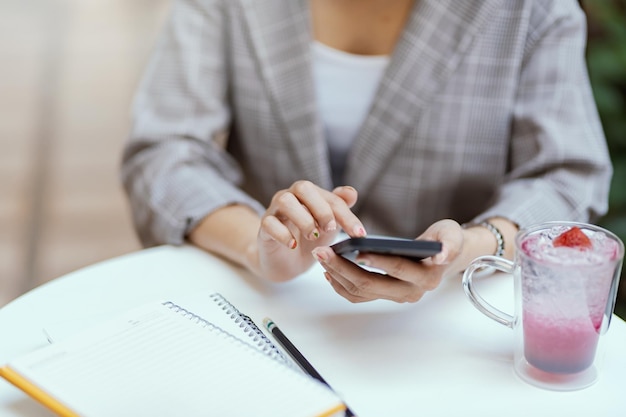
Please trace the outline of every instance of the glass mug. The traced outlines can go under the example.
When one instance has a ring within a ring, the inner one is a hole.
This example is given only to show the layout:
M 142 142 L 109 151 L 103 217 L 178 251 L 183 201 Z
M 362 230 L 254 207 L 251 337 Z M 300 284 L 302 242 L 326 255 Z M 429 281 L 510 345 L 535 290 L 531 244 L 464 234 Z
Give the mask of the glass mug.
M 497 256 L 481 256 L 471 262 L 463 276 L 463 286 L 467 296 L 477 309 L 489 317 L 515 331 L 514 370 L 524 381 L 539 387 L 562 391 L 582 389 L 597 381 L 602 353 L 599 344 L 601 337 L 608 329 L 615 304 L 624 251 L 624 243 L 611 232 L 594 225 L 572 222 L 550 222 L 536 225 L 520 231 L 515 238 L 515 262 Z M 514 275 L 515 312 L 512 316 L 497 309 L 481 297 L 474 287 L 473 278 L 481 276 L 477 272 L 492 268 Z M 576 238 L 569 239 L 570 244 L 564 244 L 556 238 L 572 228 L 578 228 L 589 238 L 586 243 L 592 247 L 577 246 Z

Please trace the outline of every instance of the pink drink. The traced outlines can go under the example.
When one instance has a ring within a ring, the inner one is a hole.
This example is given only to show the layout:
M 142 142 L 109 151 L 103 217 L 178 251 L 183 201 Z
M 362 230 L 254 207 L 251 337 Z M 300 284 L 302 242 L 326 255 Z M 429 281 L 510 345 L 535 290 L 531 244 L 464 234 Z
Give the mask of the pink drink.
M 555 373 L 575 373 L 585 370 L 593 363 L 599 335 L 598 330 L 587 321 L 574 319 L 570 322 L 552 323 L 546 322 L 545 317 L 537 317 L 525 312 L 524 319 L 524 353 L 527 361 L 533 366 L 546 372 Z
M 584 230 L 594 244 L 591 249 L 564 247 L 553 247 L 552 240 L 568 228 L 559 227 L 554 229 L 531 234 L 521 244 L 520 262 L 522 274 L 522 320 L 524 336 L 524 356 L 532 366 L 549 373 L 569 374 L 584 371 L 593 363 L 609 294 L 610 283 L 615 272 L 615 261 L 619 255 L 619 245 L 603 233 Z

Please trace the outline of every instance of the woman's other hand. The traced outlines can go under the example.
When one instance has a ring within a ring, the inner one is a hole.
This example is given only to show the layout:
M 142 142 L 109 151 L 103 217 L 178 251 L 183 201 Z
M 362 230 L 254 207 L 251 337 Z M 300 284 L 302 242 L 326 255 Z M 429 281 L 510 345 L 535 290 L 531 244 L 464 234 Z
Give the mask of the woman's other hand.
M 359 254 L 355 260 L 359 263 L 386 272 L 386 274 L 368 271 L 336 254 L 328 247 L 319 247 L 314 249 L 313 254 L 326 271 L 325 276 L 337 293 L 352 302 L 363 302 L 379 299 L 385 299 L 397 302 L 415 302 L 421 299 L 426 292 L 437 288 L 446 274 L 459 271 L 465 266 L 459 267 L 465 257 L 461 256 L 467 243 L 465 232 L 457 222 L 450 220 L 442 220 L 433 224 L 416 239 L 434 240 L 442 242 L 442 251 L 435 256 L 418 262 L 395 256 L 369 254 Z

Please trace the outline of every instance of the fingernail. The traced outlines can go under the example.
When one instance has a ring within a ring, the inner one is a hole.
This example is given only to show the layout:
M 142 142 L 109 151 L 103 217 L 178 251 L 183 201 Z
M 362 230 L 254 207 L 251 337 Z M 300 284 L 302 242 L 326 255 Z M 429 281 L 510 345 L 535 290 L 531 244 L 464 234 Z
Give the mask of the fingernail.
M 289 243 L 289 248 L 291 249 L 295 249 L 297 246 L 297 241 L 294 239 L 292 239 Z
M 326 232 L 332 232 L 336 230 L 337 228 L 337 224 L 335 220 L 331 220 L 326 226 L 325 228 Z
M 320 234 L 318 230 L 316 229 L 314 229 L 309 236 L 310 241 L 311 240 L 314 240 L 318 238 L 319 238 Z
M 324 276 L 326 280 L 330 283 L 331 283 L 331 279 L 329 274 L 328 272 L 324 272 Z
M 358 225 L 353 228 L 354 235 L 358 237 L 364 237 L 366 236 L 366 232 L 364 228 L 362 226 L 358 226 Z
M 328 259 L 328 255 L 324 250 L 319 248 L 316 248 L 312 250 L 313 257 L 314 256 L 318 261 L 322 262 L 326 262 Z

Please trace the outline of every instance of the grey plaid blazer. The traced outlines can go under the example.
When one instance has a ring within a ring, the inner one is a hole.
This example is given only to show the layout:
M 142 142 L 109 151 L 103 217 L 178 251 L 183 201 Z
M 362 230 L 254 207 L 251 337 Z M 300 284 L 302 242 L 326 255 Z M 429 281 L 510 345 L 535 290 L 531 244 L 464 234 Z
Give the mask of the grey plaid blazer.
M 605 212 L 612 168 L 589 84 L 584 58 L 586 35 L 585 17 L 575 0 L 417 0 L 347 162 L 345 182 L 360 191 L 355 211 L 370 232 L 414 238 L 433 222 L 446 217 L 463 222 L 499 215 L 521 224 L 560 219 L 589 221 Z M 302 178 L 332 189 L 327 147 L 315 103 L 310 54 L 311 32 L 307 0 L 178 0 L 173 3 L 171 13 L 135 98 L 133 128 L 123 156 L 122 176 L 141 241 L 146 245 L 182 242 L 187 232 L 213 209 L 236 202 L 247 204 L 262 212 L 275 192 Z

